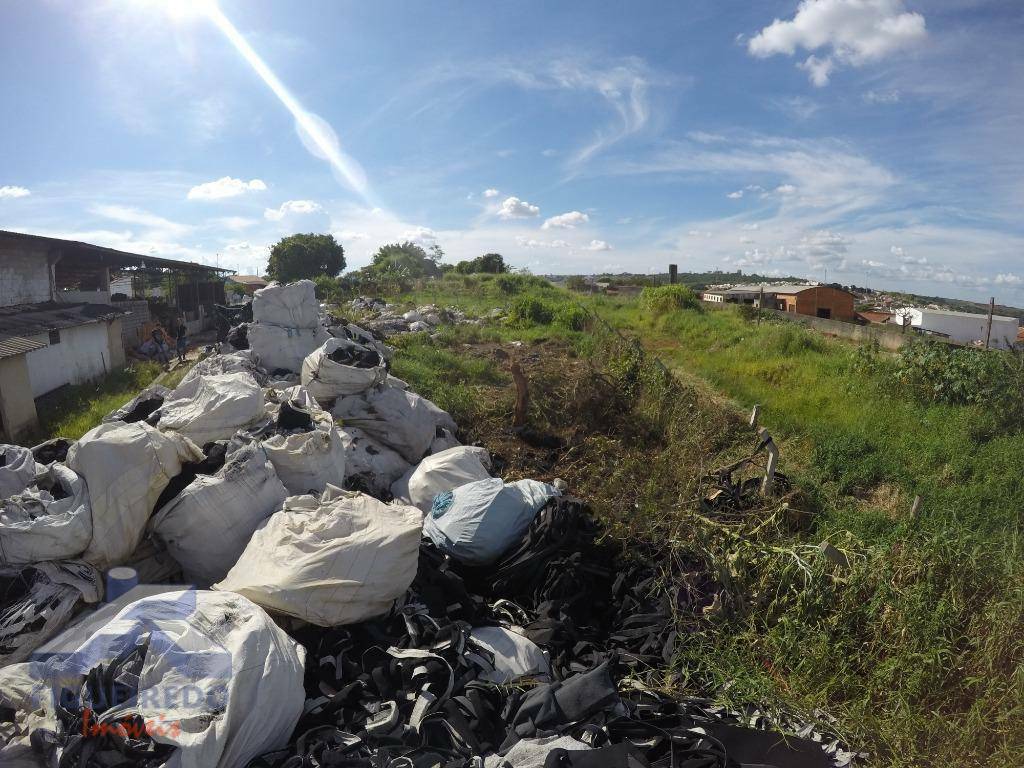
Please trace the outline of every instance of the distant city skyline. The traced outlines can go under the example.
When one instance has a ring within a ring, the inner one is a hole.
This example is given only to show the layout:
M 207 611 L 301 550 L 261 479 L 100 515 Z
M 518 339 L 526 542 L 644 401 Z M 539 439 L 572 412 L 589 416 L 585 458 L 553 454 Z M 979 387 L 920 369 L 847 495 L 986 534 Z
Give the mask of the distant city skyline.
M 403 240 L 441 246 L 450 262 L 499 251 L 510 264 L 539 273 L 664 272 L 671 261 L 683 271 L 741 270 L 976 300 L 1024 304 L 1024 4 L 981 0 L 829 0 L 623 4 L 570 2 L 497 5 L 211 0 L 49 0 L 33 3 L 3 3 L 0 54 L 7 119 L 0 126 L 0 227 L 262 273 L 270 245 L 291 232 L 332 232 L 345 247 L 350 269 L 365 265 L 380 244 Z

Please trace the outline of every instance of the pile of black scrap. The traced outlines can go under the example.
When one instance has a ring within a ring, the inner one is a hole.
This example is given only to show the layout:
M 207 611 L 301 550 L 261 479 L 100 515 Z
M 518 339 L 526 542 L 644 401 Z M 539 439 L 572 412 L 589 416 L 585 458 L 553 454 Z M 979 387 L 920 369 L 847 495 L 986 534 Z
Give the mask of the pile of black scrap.
M 386 617 L 353 625 L 325 629 L 308 626 L 293 633 L 306 648 L 306 707 L 289 747 L 249 763 L 252 768 L 303 768 L 315 766 L 421 766 L 468 767 L 565 766 L 736 768 L 746 765 L 810 768 L 848 765 L 850 756 L 833 743 L 828 745 L 742 724 L 741 716 L 700 699 L 674 699 L 658 692 L 674 654 L 678 613 L 702 604 L 665 574 L 678 567 L 651 552 L 629 553 L 607 539 L 582 501 L 559 496 L 542 509 L 526 533 L 495 564 L 471 567 L 441 553 L 429 540 L 422 542 L 417 576 L 404 600 Z

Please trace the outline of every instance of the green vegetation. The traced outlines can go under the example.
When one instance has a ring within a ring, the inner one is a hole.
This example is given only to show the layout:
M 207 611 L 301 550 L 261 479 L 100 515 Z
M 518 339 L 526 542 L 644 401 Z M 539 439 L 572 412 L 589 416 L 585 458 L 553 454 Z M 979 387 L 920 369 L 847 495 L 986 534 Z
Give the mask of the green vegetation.
M 496 274 L 508 272 L 509 268 L 501 254 L 493 253 L 489 253 L 468 261 L 464 260 L 459 262 L 454 266 L 453 271 L 460 274 L 470 274 L 485 273 Z
M 640 294 L 639 304 L 642 309 L 656 316 L 661 316 L 679 309 L 687 309 L 699 312 L 703 310 L 700 300 L 693 290 L 683 284 L 672 284 L 656 287 L 645 287 Z
M 34 444 L 59 436 L 76 439 L 100 423 L 103 417 L 133 398 L 141 390 L 155 381 L 162 372 L 162 367 L 155 363 L 142 363 L 134 362 L 131 366 L 111 373 L 97 382 L 66 387 L 41 398 L 37 403 L 40 425 L 38 432 L 25 440 L 25 444 Z M 187 369 L 182 365 L 182 376 Z
M 294 234 L 283 238 L 274 245 L 269 256 L 266 273 L 269 278 L 284 283 L 302 279 L 312 279 L 322 275 L 333 277 L 338 275 L 345 267 L 344 249 L 330 234 L 307 234 Z
M 1024 563 L 1019 538 L 1024 496 L 1024 434 L 1019 416 L 1007 415 L 999 393 L 1020 392 L 1019 362 L 1006 354 L 912 347 L 898 356 L 859 348 L 783 321 L 745 319 L 735 307 L 654 311 L 661 304 L 606 296 L 575 298 L 662 359 L 684 382 L 682 390 L 627 386 L 657 375 L 643 356 L 630 363 L 627 343 L 606 344 L 594 323 L 583 333 L 560 326 L 557 311 L 574 300 L 550 285 L 528 284 L 512 295 L 483 278 L 448 276 L 398 300 L 456 305 L 481 314 L 498 305 L 509 313 L 504 323 L 447 330 L 431 344 L 458 358 L 465 343 L 519 339 L 535 343 L 560 338 L 599 371 L 571 381 L 572 393 L 554 406 L 539 398 L 534 417 L 556 424 L 585 381 L 612 381 L 614 388 L 587 406 L 614 427 L 602 435 L 606 450 L 571 451 L 579 492 L 615 523 L 615 534 L 673 546 L 712 565 L 730 599 L 689 630 L 676 661 L 682 687 L 809 713 L 819 707 L 837 719 L 837 728 L 854 745 L 872 751 L 874 765 L 1024 765 Z M 725 523 L 700 513 L 692 478 L 735 455 L 735 423 L 755 402 L 781 450 L 782 466 L 797 490 L 784 507 L 768 507 L 737 523 Z M 458 413 L 478 418 L 494 409 L 466 383 Z M 443 400 L 445 371 L 455 363 L 438 359 L 437 387 L 423 392 Z M 651 450 L 644 456 L 632 423 L 642 424 Z M 923 498 L 919 514 L 910 516 L 914 495 Z M 658 463 L 665 452 L 675 463 Z

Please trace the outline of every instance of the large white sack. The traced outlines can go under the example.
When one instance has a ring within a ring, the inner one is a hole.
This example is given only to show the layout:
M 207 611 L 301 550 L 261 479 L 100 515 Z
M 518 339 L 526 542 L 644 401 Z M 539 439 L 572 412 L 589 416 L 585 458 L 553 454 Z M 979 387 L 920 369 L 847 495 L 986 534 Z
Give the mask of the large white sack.
M 85 481 L 71 469 L 59 463 L 52 463 L 25 491 L 0 501 L 0 565 L 37 563 L 41 561 L 69 559 L 79 556 L 88 546 L 92 538 L 92 515 Z
M 259 368 L 252 350 L 233 350 L 228 353 L 214 354 L 197 362 L 189 371 L 182 380 L 178 388 L 185 386 L 194 380 L 201 377 L 228 373 L 245 372 L 250 373 L 262 387 L 265 383 L 266 373 Z
M 229 439 L 238 431 L 266 419 L 267 415 L 262 390 L 250 372 L 238 372 L 197 377 L 181 385 L 172 392 L 160 409 L 159 429 L 172 431 L 185 436 L 200 446 L 212 441 Z
M 431 455 L 437 454 L 449 449 L 461 446 L 460 442 L 450 430 L 442 428 L 438 428 L 437 433 L 431 444 L 430 451 Z
M 333 338 L 306 357 L 302 365 L 301 382 L 321 405 L 328 404 L 340 396 L 357 394 L 383 382 L 388 377 L 384 361 L 378 352 L 348 339 Z M 339 351 L 364 351 L 377 357 L 377 364 L 368 368 L 358 367 L 337 362 L 331 359 L 331 355 Z
M 320 497 L 311 495 L 293 496 L 254 533 L 248 547 L 223 581 L 213 588 L 236 592 L 270 610 L 286 614 L 320 626 L 330 627 L 354 623 L 385 614 L 396 599 L 404 594 L 416 575 L 421 534 L 422 515 L 412 507 L 386 504 L 363 493 L 343 491 L 331 485 Z
M 181 472 L 182 461 L 197 461 L 203 458 L 202 451 L 189 440 L 174 433 L 164 433 L 143 422 L 128 424 L 115 422 L 101 425 L 88 432 L 69 449 L 66 465 L 85 479 L 92 508 L 93 531 L 91 541 L 82 558 L 103 570 L 124 561 L 138 545 L 157 499 L 170 480 Z
M 474 660 L 482 670 L 479 679 L 499 684 L 508 684 L 526 676 L 542 682 L 550 681 L 550 664 L 542 649 L 526 637 L 511 630 L 496 626 L 475 627 L 471 632 L 469 639 L 471 647 L 476 646 Z
M 283 369 L 297 373 L 301 370 L 303 360 L 311 353 L 326 342 L 330 337 L 324 328 L 318 324 L 305 328 L 282 327 L 266 323 L 254 323 L 249 325 L 248 336 L 251 350 L 256 356 L 260 366 L 268 372 Z
M 434 497 L 438 494 L 475 481 L 489 478 L 490 456 L 485 448 L 472 446 L 459 446 L 426 457 L 416 467 L 393 484 L 391 490 L 395 498 L 418 508 L 425 513 L 430 512 Z
M 160 408 L 170 395 L 172 390 L 160 384 L 151 384 L 129 401 L 120 407 L 109 413 L 102 419 L 103 423 L 119 421 L 129 423 L 146 419 L 155 411 Z
M 291 494 L 321 493 L 329 483 L 340 487 L 344 482 L 346 467 L 346 451 L 342 435 L 329 414 L 318 406 L 304 387 L 294 386 L 285 390 L 274 392 L 269 396 L 281 402 L 271 409 L 276 420 L 280 412 L 281 404 L 286 402 L 308 413 L 311 419 L 310 429 L 304 430 L 294 430 L 287 434 L 276 434 L 264 440 L 263 445 L 281 481 Z
M 0 567 L 0 595 L 3 599 L 0 609 L 0 666 L 26 660 L 32 653 L 65 626 L 80 603 L 96 603 L 102 598 L 102 577 L 96 569 L 80 560 L 42 562 L 31 565 Z
M 331 413 L 342 421 L 344 427 L 352 426 L 363 430 L 378 441 L 394 449 L 410 463 L 417 464 L 429 450 L 436 433 L 435 416 L 425 399 L 414 393 L 389 387 L 371 389 L 361 394 L 338 398 Z
M 31 449 L 17 445 L 5 444 L 0 444 L 0 499 L 19 493 L 28 487 L 39 470 L 32 453 Z
M 40 762 L 30 742 L 31 733 L 38 728 L 53 728 L 57 722 L 36 706 L 41 685 L 41 681 L 45 680 L 45 668 L 40 664 L 31 662 L 9 664 L 0 668 L 0 708 L 14 714 L 13 719 L 0 728 L 0 766 L 7 768 L 40 768 Z
M 119 709 L 142 716 L 154 741 L 178 747 L 166 764 L 167 768 L 238 768 L 261 754 L 285 746 L 301 714 L 304 701 L 304 649 L 279 628 L 261 608 L 236 593 L 187 590 L 160 594 L 132 602 L 67 656 L 31 666 L 40 671 L 51 694 L 40 697 L 48 719 L 53 720 L 53 709 L 62 685 L 77 695 L 82 685 L 81 677 L 100 664 L 106 665 L 134 647 L 146 647 L 136 698 Z
M 345 488 L 363 491 L 377 497 L 384 496 L 392 485 L 404 475 L 412 470 L 412 466 L 397 452 L 374 439 L 362 430 L 353 426 L 341 429 L 341 436 L 345 451 Z
M 222 579 L 244 550 L 256 528 L 269 516 L 280 509 L 288 493 L 278 477 L 262 446 L 252 443 L 232 453 L 222 468 L 214 475 L 200 475 L 189 485 L 155 514 L 150 523 L 151 530 L 181 567 L 186 580 L 195 585 L 206 586 Z
M 346 335 L 351 339 L 374 349 L 383 357 L 385 361 L 390 361 L 393 357 L 394 353 L 394 349 L 390 346 L 379 340 L 368 331 L 355 324 L 350 323 L 343 327 Z
M 292 328 L 309 328 L 319 325 L 319 303 L 315 294 L 315 284 L 310 280 L 306 279 L 284 285 L 274 285 L 255 291 L 252 303 L 253 320 L 260 323 Z
M 490 478 L 473 482 L 438 495 L 424 521 L 424 532 L 440 550 L 463 562 L 473 564 L 485 564 L 495 561 L 511 547 L 525 532 L 541 508 L 559 493 L 554 487 L 534 480 L 522 480 L 506 484 L 499 478 Z

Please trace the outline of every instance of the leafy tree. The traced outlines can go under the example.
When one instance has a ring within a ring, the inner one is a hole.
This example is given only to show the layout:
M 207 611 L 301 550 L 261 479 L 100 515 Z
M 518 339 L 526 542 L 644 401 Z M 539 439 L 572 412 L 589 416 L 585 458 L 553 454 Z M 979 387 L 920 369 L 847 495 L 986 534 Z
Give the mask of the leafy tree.
M 340 278 L 331 277 L 327 275 L 319 275 L 313 278 L 317 298 L 325 302 L 335 302 L 339 301 L 343 291 L 340 282 Z
M 409 279 L 438 277 L 443 273 L 437 261 L 444 255 L 439 248 L 430 254 L 420 246 L 408 241 L 400 243 L 393 243 L 382 246 L 374 255 L 368 271 L 378 277 L 383 278 Z
M 458 262 L 455 267 L 455 271 L 461 274 L 472 274 L 477 273 L 500 274 L 510 271 L 501 254 L 493 253 L 489 253 L 471 260 Z
M 274 280 L 283 283 L 303 279 L 312 279 L 322 274 L 334 278 L 345 268 L 344 248 L 329 234 L 294 234 L 283 238 L 272 248 L 268 262 L 267 275 Z

